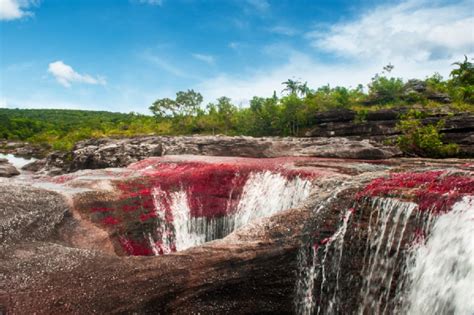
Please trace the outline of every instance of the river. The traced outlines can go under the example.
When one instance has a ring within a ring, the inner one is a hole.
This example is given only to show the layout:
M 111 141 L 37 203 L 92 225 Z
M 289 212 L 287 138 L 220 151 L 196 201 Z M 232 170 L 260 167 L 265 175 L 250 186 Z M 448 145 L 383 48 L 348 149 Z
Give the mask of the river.
M 0 154 L 0 159 L 3 158 L 7 159 L 10 163 L 18 169 L 20 170 L 23 166 L 36 160 L 36 159 L 33 158 L 29 159 L 24 158 L 15 156 L 11 154 Z

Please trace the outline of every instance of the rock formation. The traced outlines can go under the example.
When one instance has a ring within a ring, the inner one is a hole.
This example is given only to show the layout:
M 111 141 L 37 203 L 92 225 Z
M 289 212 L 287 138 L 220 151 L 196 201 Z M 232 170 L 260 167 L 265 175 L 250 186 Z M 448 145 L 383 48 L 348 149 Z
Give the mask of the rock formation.
M 27 166 L 31 169 L 42 170 L 53 175 L 84 169 L 96 169 L 110 167 L 123 167 L 148 157 L 167 155 L 177 155 L 186 154 L 212 156 L 223 156 L 254 157 L 258 158 L 269 157 L 319 157 L 375 160 L 391 158 L 402 154 L 398 149 L 367 140 L 349 140 L 345 138 L 290 138 L 268 137 L 264 138 L 217 136 L 193 136 L 171 137 L 150 136 L 126 139 L 111 139 L 107 138 L 95 139 L 79 142 L 71 153 L 57 152 L 53 153 L 43 160 L 39 160 L 32 164 Z
M 317 125 L 305 134 L 309 137 L 346 137 L 350 139 L 369 139 L 381 142 L 385 140 L 392 139 L 400 133 L 396 127 L 401 115 L 408 113 L 408 108 L 398 108 L 396 109 L 384 109 L 367 113 L 364 117 L 358 117 L 355 111 L 343 109 L 319 113 L 316 117 L 316 121 Z M 474 157 L 474 115 L 471 113 L 460 113 L 452 115 L 446 112 L 441 112 L 429 115 L 421 121 L 425 124 L 432 124 L 437 122 L 441 119 L 445 119 L 445 125 L 441 131 L 447 142 L 457 143 L 460 147 L 461 153 L 464 157 Z
M 306 133 L 307 138 L 277 137 L 258 138 L 239 136 L 148 136 L 120 139 L 105 138 L 80 141 L 71 152 L 52 152 L 42 159 L 25 166 L 25 170 L 57 175 L 84 169 L 97 169 L 111 167 L 123 167 L 148 157 L 183 154 L 214 156 L 265 157 L 278 157 L 301 156 L 354 159 L 384 159 L 401 156 L 400 152 L 393 143 L 399 133 L 397 126 L 400 117 L 408 112 L 409 108 L 384 109 L 366 112 L 364 116 L 348 109 L 337 109 L 319 113 L 315 117 L 315 127 Z M 439 108 L 430 113 L 420 107 L 427 117 L 422 119 L 423 124 L 434 124 L 442 119 L 446 123 L 441 131 L 445 142 L 455 143 L 460 147 L 459 156 L 467 158 L 474 157 L 474 114 L 466 112 L 452 114 L 445 109 Z M 45 148 L 15 143 L 3 143 L 3 151 L 14 154 L 35 156 L 45 152 Z M 421 89 L 420 82 L 412 82 L 409 86 L 412 92 Z
M 20 172 L 10 163 L 9 163 L 7 159 L 0 158 L 0 177 L 12 177 L 20 174 Z
M 0 310 L 9 314 L 149 313 L 293 313 L 330 312 L 352 314 L 361 311 L 376 313 L 384 309 L 416 309 L 417 305 L 407 302 L 415 284 L 403 268 L 411 253 L 411 243 L 424 244 L 437 220 L 456 207 L 472 213 L 473 205 L 456 206 L 474 194 L 474 169 L 471 161 L 455 160 L 397 159 L 382 161 L 365 161 L 302 157 L 262 159 L 188 156 L 165 156 L 144 160 L 121 169 L 86 170 L 54 177 L 24 177 L 20 180 L 0 179 L 1 256 L 0 265 Z M 457 305 L 438 297 L 431 310 L 457 309 Z M 463 268 L 472 268 L 462 260 Z

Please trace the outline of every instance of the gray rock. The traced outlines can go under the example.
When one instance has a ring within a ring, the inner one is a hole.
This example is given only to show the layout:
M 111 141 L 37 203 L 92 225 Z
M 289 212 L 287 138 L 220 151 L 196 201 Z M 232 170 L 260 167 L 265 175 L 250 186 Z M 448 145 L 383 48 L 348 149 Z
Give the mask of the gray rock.
M 312 137 L 346 137 L 350 139 L 369 139 L 381 142 L 395 138 L 400 134 L 397 126 L 400 116 L 407 112 L 409 108 L 399 108 L 395 109 L 385 109 L 367 113 L 366 117 L 361 121 L 347 121 L 347 116 L 335 121 L 337 115 L 327 113 L 325 117 L 333 117 L 330 119 L 326 119 L 325 122 L 318 123 L 315 127 L 307 132 L 305 136 Z M 421 120 L 425 124 L 435 124 L 442 119 L 445 123 L 441 131 L 446 142 L 459 144 L 460 148 L 460 157 L 474 157 L 473 150 L 474 143 L 470 142 L 470 136 L 474 134 L 474 115 L 471 113 L 461 113 L 450 115 L 448 111 L 442 109 Z
M 369 141 L 350 140 L 343 138 L 281 138 L 273 137 L 257 138 L 241 136 L 237 137 L 221 136 L 183 136 L 181 137 L 149 137 L 125 139 L 96 139 L 80 142 L 72 152 L 72 159 L 68 171 L 74 171 L 82 169 L 92 169 L 112 167 L 122 167 L 151 156 L 192 154 L 196 155 L 219 156 L 254 157 L 260 158 L 267 157 L 302 156 L 325 157 L 355 159 L 384 159 L 397 156 L 401 153 L 395 148 L 382 145 Z
M 402 153 L 398 149 L 368 140 L 362 141 L 336 137 L 332 138 L 323 137 L 319 138 L 266 137 L 260 138 L 241 136 L 179 136 L 175 137 L 159 136 L 150 136 L 122 139 L 113 139 L 107 138 L 86 140 L 78 143 L 74 149 L 68 153 L 53 152 L 46 159 L 27 166 L 31 170 L 36 170 L 50 175 L 71 172 L 83 169 L 97 169 L 115 167 L 124 167 L 130 164 L 149 157 L 167 155 L 193 155 L 216 156 L 253 157 L 255 158 L 303 156 L 354 159 L 385 159 L 398 156 Z
M 23 166 L 21 169 L 27 171 L 36 172 L 40 170 L 46 166 L 46 159 L 40 159 L 29 163 Z
M 0 177 L 12 177 L 20 174 L 20 172 L 10 163 L 9 163 L 7 159 L 0 159 Z
M 67 204 L 64 198 L 58 194 L 53 192 L 24 185 L 0 182 L 0 232 L 0 249 L 4 249 L 14 244 L 22 242 L 40 241 L 45 239 L 52 235 L 56 226 L 63 220 L 64 215 L 68 208 Z

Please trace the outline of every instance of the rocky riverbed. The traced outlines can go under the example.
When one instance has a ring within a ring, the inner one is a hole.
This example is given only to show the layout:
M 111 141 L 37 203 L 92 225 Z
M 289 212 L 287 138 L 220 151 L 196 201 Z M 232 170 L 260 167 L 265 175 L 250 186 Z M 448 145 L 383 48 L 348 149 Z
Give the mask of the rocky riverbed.
M 53 152 L 45 158 L 26 166 L 25 169 L 52 175 L 57 175 L 84 169 L 98 169 L 110 167 L 123 167 L 149 157 L 186 154 L 208 156 L 226 156 L 264 158 L 287 157 L 315 157 L 378 160 L 401 156 L 401 152 L 396 147 L 381 144 L 374 141 L 364 140 L 351 140 L 339 137 L 333 138 L 290 138 L 270 137 L 258 138 L 241 136 L 237 137 L 221 136 L 180 136 L 176 137 L 154 136 L 119 139 L 104 138 L 100 139 L 93 139 L 80 142 L 69 152 Z
M 384 309 L 405 309 L 413 304 L 409 298 L 413 282 L 406 270 L 412 244 L 429 242 L 432 224 L 456 207 L 464 209 L 460 213 L 473 213 L 473 204 L 465 198 L 474 195 L 474 165 L 472 160 L 437 160 L 417 159 L 351 160 L 302 156 L 279 158 L 251 158 L 165 155 L 146 159 L 125 167 L 79 171 L 57 176 L 23 174 L 17 177 L 0 180 L 1 241 L 0 264 L 0 309 L 11 314 L 148 313 L 313 313 L 320 309 L 324 313 L 331 309 L 348 314 L 360 311 L 379 313 Z M 463 269 L 471 271 L 463 276 L 468 283 L 472 275 L 471 257 L 461 258 Z M 440 307 L 454 309 L 461 306 L 439 302 Z M 275 152 L 262 145 L 262 152 Z

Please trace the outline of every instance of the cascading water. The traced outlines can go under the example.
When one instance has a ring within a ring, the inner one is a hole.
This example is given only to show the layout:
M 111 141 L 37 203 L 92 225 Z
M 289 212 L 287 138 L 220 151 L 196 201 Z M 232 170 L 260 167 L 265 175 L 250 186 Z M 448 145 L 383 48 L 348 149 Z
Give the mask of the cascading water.
M 297 280 L 296 290 L 295 309 L 298 314 L 312 314 L 315 306 L 314 294 L 315 284 L 314 280 L 319 274 L 319 270 L 316 268 L 318 263 L 314 260 L 317 259 L 316 252 L 319 246 L 303 246 L 298 253 L 298 262 L 299 276 Z M 317 213 L 333 202 L 344 187 L 344 185 L 334 192 L 323 199 L 314 212 Z
M 155 186 L 152 192 L 157 219 L 156 236 L 148 238 L 152 249 L 155 254 L 166 254 L 175 251 L 180 251 L 215 239 L 224 237 L 236 229 L 258 218 L 270 216 L 280 211 L 295 207 L 308 197 L 312 186 L 311 181 L 297 177 L 290 179 L 278 173 L 265 171 L 250 174 L 244 185 L 242 192 L 235 210 L 225 216 L 209 218 L 205 217 L 193 217 L 189 202 L 188 193 L 184 190 L 168 193 Z M 229 196 L 228 208 L 230 208 L 233 196 Z
M 380 313 L 382 302 L 387 300 L 391 294 L 392 282 L 399 256 L 400 247 L 408 220 L 417 204 L 402 202 L 396 199 L 374 198 L 368 206 L 372 209 L 366 234 L 367 240 L 363 257 L 363 267 L 361 275 L 360 307 L 359 313 Z M 344 250 L 346 232 L 357 208 L 351 207 L 342 216 L 340 226 L 332 236 L 322 241 L 320 245 L 314 243 L 309 254 L 312 265 L 309 269 L 314 271 L 307 275 L 309 279 L 297 285 L 305 284 L 307 288 L 303 296 L 297 293 L 296 297 L 296 307 L 299 314 L 337 314 L 342 312 L 340 299 L 341 261 L 348 258 Z M 306 256 L 300 254 L 300 263 L 309 260 Z M 302 289 L 297 288 L 297 292 L 301 293 Z
M 155 255 L 162 254 L 168 254 L 176 250 L 181 250 L 201 244 L 205 242 L 205 235 L 193 232 L 191 228 L 192 224 L 191 212 L 188 203 L 186 192 L 182 191 L 173 192 L 168 195 L 159 188 L 154 188 L 152 194 L 155 208 L 158 220 L 157 219 L 156 236 L 159 241 L 154 241 L 152 236 L 149 237 L 151 247 Z M 171 209 L 172 222 L 166 218 L 167 214 L 167 209 Z M 165 206 L 163 203 L 167 203 Z
M 393 277 L 400 262 L 399 258 L 400 248 L 409 218 L 417 205 L 413 203 L 401 202 L 396 199 L 378 198 L 374 198 L 372 208 L 376 209 L 375 214 L 375 230 L 369 229 L 366 250 L 363 263 L 364 267 L 362 271 L 364 282 L 363 291 L 363 297 L 360 308 L 359 313 L 363 314 L 367 311 L 373 313 L 385 313 L 386 309 L 382 310 L 382 301 L 387 307 L 392 291 L 393 282 Z M 372 212 L 368 227 L 372 227 L 372 217 L 375 213 Z
M 312 186 L 310 181 L 299 177 L 296 177 L 290 180 L 280 174 L 267 171 L 266 172 L 252 173 L 249 177 L 244 187 L 242 195 L 238 204 L 237 209 L 231 220 L 233 225 L 233 229 L 238 228 L 258 218 L 270 216 L 280 211 L 293 208 L 297 206 L 308 197 Z
M 414 247 L 407 266 L 408 288 L 404 295 L 403 313 L 412 314 L 453 314 L 470 315 L 474 314 L 474 197 L 465 197 L 454 205 L 451 211 L 435 219 L 429 230 L 429 236 L 425 244 L 419 244 Z
M 295 309 L 298 314 L 463 314 L 470 315 L 474 314 L 474 224 L 474 197 L 465 197 L 451 207 L 451 212 L 434 214 L 430 211 L 422 212 L 416 203 L 403 201 L 397 198 L 373 197 L 357 201 L 339 215 L 339 224 L 329 237 L 312 238 L 298 253 L 299 275 L 296 286 Z M 325 203 L 316 212 L 329 208 L 329 203 Z

